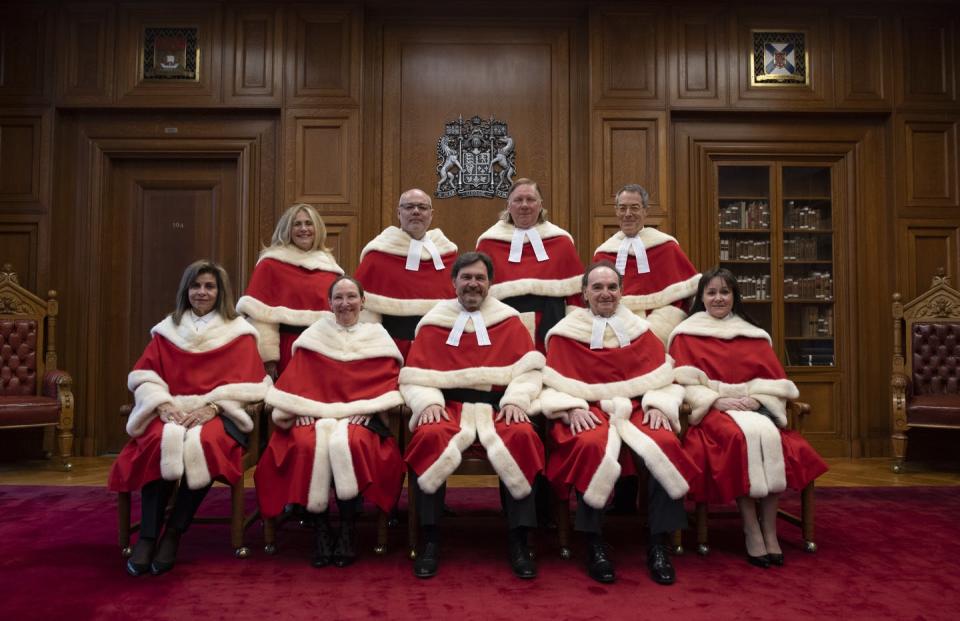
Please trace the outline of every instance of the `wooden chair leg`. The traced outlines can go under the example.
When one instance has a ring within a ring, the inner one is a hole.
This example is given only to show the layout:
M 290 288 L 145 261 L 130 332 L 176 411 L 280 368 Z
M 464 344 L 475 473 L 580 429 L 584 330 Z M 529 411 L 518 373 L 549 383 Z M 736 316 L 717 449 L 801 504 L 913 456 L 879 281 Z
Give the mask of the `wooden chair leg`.
M 706 556 L 709 552 L 708 537 L 708 505 L 705 503 L 696 503 L 696 510 L 697 540 L 697 553 L 702 556 Z
M 676 529 L 672 534 L 672 539 L 673 555 L 680 555 L 684 554 L 684 549 L 682 543 L 682 529 Z
M 903 473 L 904 469 L 904 463 L 908 442 L 907 434 L 905 429 L 895 429 L 891 437 L 894 460 L 892 467 L 893 472 L 897 474 Z
M 244 536 L 246 517 L 244 511 L 244 486 L 242 477 L 231 486 L 231 542 L 234 549 L 235 556 L 242 559 L 250 557 L 250 549 L 244 545 Z
M 557 522 L 558 536 L 560 548 L 560 557 L 564 560 L 569 560 L 572 556 L 570 537 L 571 536 L 569 499 L 556 498 L 555 503 L 555 511 Z
M 388 538 L 388 529 L 389 513 L 381 510 L 378 513 L 378 520 L 377 543 L 374 549 L 374 553 L 378 555 L 382 555 L 386 553 Z
M 276 518 L 264 518 L 263 523 L 264 539 L 265 543 L 264 548 L 264 553 L 271 555 L 275 554 L 277 550 L 276 543 L 276 531 L 277 525 Z
M 419 529 L 415 488 L 418 484 L 416 475 L 413 469 L 409 467 L 407 476 L 408 486 L 408 540 L 409 556 L 411 560 L 416 559 L 417 542 Z
M 814 540 L 814 482 L 811 481 L 802 491 L 801 496 L 801 520 L 802 531 L 804 542 L 804 548 L 806 552 L 813 553 L 817 551 L 817 546 Z
M 130 545 L 131 517 L 131 496 L 130 492 L 120 492 L 118 495 L 118 543 L 123 557 L 129 557 L 132 553 L 132 549 Z

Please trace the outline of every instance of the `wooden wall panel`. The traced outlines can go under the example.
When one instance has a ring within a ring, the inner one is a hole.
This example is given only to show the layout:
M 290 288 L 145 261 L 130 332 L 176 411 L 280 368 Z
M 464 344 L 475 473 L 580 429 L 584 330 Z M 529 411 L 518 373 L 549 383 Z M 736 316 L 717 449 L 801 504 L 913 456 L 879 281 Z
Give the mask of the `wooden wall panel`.
M 620 7 L 592 7 L 590 17 L 590 91 L 593 104 L 599 106 L 636 105 L 650 107 L 664 107 L 665 100 L 666 19 L 661 9 L 653 5 L 627 9 Z
M 5 214 L 0 211 L 0 266 L 10 264 L 18 275 L 19 283 L 32 292 L 37 293 L 39 265 L 40 240 L 39 219 L 35 217 L 27 217 Z M 44 292 L 39 294 L 43 297 Z
M 811 413 L 804 419 L 803 434 L 817 449 L 825 457 L 837 457 L 849 455 L 847 444 L 842 438 L 846 435 L 843 426 L 846 419 L 840 391 L 840 383 L 835 378 L 825 379 L 821 381 L 799 377 L 795 374 L 793 378 L 800 392 L 800 400 L 811 405 Z
M 360 105 L 362 33 L 362 14 L 357 6 L 340 8 L 334 7 L 317 8 L 303 6 L 291 11 L 287 38 L 286 73 L 286 104 L 300 106 L 347 105 Z
M 958 207 L 957 134 L 957 123 L 906 118 L 899 124 L 902 135 L 902 165 L 899 169 L 903 178 L 903 207 Z
M 594 217 L 613 217 L 617 191 L 626 183 L 639 183 L 649 191 L 650 220 L 662 226 L 669 218 L 666 209 L 669 204 L 667 167 L 666 114 L 661 112 L 636 112 L 609 110 L 593 112 L 592 127 L 590 184 L 591 208 Z M 590 241 L 593 249 L 606 239 L 592 236 Z M 592 235 L 602 234 L 600 230 L 593 226 Z
M 222 15 L 219 4 L 197 2 L 187 4 L 153 5 L 122 5 L 118 21 L 121 29 L 118 46 L 119 50 L 116 66 L 118 103 L 155 107 L 209 106 L 221 102 L 221 63 L 223 43 L 221 36 Z M 148 27 L 198 27 L 199 64 L 197 80 L 144 79 L 143 66 L 144 30 Z
M 224 66 L 224 102 L 233 105 L 279 105 L 282 100 L 282 71 L 283 13 L 281 7 L 271 8 L 254 5 L 246 6 L 227 5 Z
M 43 4 L 9 3 L 0 9 L 0 82 L 0 104 L 8 103 L 16 105 L 47 103 L 50 99 L 53 74 L 53 55 L 54 45 L 52 19 L 52 9 Z
M 910 219 L 901 221 L 899 237 L 903 244 L 903 257 L 899 291 L 903 296 L 902 300 L 910 300 L 929 288 L 932 277 L 938 273 L 938 269 L 944 268 L 953 285 L 957 287 L 957 279 L 960 274 L 960 256 L 957 251 L 960 246 L 960 221 L 947 222 L 940 220 L 923 220 Z
M 360 205 L 360 185 L 359 114 L 357 110 L 313 110 L 291 109 L 286 116 L 286 139 L 284 165 L 286 173 L 285 203 L 306 202 L 322 208 L 331 207 L 336 210 L 357 210 Z
M 60 38 L 57 72 L 59 102 L 69 105 L 88 105 L 109 104 L 113 101 L 115 74 L 114 69 L 115 47 L 115 9 L 109 4 L 84 4 L 66 5 L 61 13 Z
M 349 274 L 355 270 L 358 264 L 360 251 L 366 240 L 359 240 L 358 216 L 338 214 L 324 214 L 323 217 L 325 226 L 327 230 L 327 245 L 340 266 Z
M 840 14 L 834 21 L 834 55 L 837 103 L 841 107 L 887 107 L 891 104 L 889 73 L 892 65 L 891 50 L 891 39 L 885 18 L 877 14 Z
M 25 111 L 20 114 L 4 114 L 0 111 L 0 209 L 7 211 L 12 209 L 45 210 L 49 204 L 49 148 L 48 144 L 50 136 L 49 121 L 49 114 L 38 111 Z
M 726 29 L 729 18 L 726 8 L 692 9 L 688 7 L 675 7 L 672 12 L 673 52 L 669 54 L 669 71 L 670 105 L 674 107 L 720 107 L 728 104 L 726 44 Z
M 897 66 L 899 73 L 898 103 L 905 106 L 935 106 L 957 102 L 956 50 L 957 20 L 956 14 L 946 14 L 938 15 L 928 12 L 923 15 L 909 15 L 902 18 L 899 24 L 898 57 L 901 61 Z
M 737 12 L 736 19 L 734 45 L 731 52 L 731 69 L 736 77 L 732 82 L 730 91 L 733 107 L 750 107 L 770 109 L 824 109 L 834 106 L 832 57 L 830 53 L 831 31 L 825 8 L 797 9 L 774 16 L 768 12 L 761 13 L 751 8 Z M 804 85 L 751 85 L 752 66 L 753 30 L 798 31 L 806 33 L 806 42 L 808 53 L 808 83 Z

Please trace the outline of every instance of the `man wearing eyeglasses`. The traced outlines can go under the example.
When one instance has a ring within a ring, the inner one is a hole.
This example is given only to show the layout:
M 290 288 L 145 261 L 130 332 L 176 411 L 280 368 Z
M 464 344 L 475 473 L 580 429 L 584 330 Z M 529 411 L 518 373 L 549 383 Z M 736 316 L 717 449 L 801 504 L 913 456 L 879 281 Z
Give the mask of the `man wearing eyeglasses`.
M 397 211 L 400 227 L 389 226 L 363 248 L 355 277 L 363 285 L 366 295 L 366 312 L 363 321 L 380 321 L 395 341 L 405 358 L 409 350 L 418 321 L 440 300 L 455 297 L 449 270 L 457 255 L 457 246 L 446 237 L 440 229 L 430 229 L 433 212 L 431 197 L 420 189 L 410 189 L 401 194 Z
M 649 196 L 647 191 L 639 184 L 627 184 L 617 192 L 615 210 L 620 230 L 597 248 L 593 259 L 595 263 L 604 259 L 614 264 L 618 272 L 623 276 L 622 305 L 648 321 L 654 333 L 665 343 L 673 329 L 685 318 L 687 301 L 696 291 L 700 275 L 680 247 L 675 238 L 645 225 Z

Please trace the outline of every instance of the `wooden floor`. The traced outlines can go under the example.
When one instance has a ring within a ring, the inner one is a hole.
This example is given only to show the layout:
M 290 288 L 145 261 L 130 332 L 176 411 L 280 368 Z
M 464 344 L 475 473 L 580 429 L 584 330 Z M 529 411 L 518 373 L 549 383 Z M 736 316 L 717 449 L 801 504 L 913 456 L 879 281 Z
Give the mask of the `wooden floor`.
M 885 458 L 855 459 L 836 458 L 827 460 L 831 469 L 817 480 L 817 486 L 828 487 L 928 486 L 960 486 L 960 469 L 955 465 L 908 464 L 905 472 L 897 476 L 890 469 L 891 459 Z M 56 485 L 101 486 L 106 485 L 109 469 L 115 457 L 78 457 L 73 460 L 72 472 L 64 472 L 56 460 L 37 460 L 0 464 L 0 485 Z M 496 477 L 488 476 L 467 477 L 463 476 L 454 476 L 449 484 L 453 487 L 491 487 L 496 485 Z M 247 473 L 246 486 L 252 487 L 252 470 Z

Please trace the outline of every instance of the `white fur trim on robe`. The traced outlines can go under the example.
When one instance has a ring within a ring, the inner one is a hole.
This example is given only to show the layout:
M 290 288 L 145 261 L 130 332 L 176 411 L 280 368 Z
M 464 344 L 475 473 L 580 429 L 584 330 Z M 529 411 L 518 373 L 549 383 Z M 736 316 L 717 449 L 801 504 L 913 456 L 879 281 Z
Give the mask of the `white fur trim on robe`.
M 237 304 L 237 310 L 247 316 L 259 322 L 278 325 L 282 324 L 294 326 L 308 326 L 321 318 L 324 311 L 318 310 L 309 310 L 293 309 L 283 306 L 269 306 L 255 298 L 246 295 L 241 297 Z M 277 338 L 279 343 L 279 335 Z
M 371 250 L 406 258 L 408 255 L 410 243 L 413 238 L 397 226 L 389 226 L 369 242 L 363 249 L 360 256 L 360 262 Z M 459 248 L 443 234 L 442 229 L 436 228 L 427 231 L 425 237 L 434 243 L 440 255 L 444 255 L 457 252 Z M 428 260 L 432 259 L 428 250 L 424 247 L 420 252 L 421 260 Z
M 622 445 L 621 437 L 615 425 L 611 423 L 608 427 L 607 440 L 603 456 L 600 464 L 592 476 L 583 496 L 584 502 L 595 509 L 604 509 L 609 498 L 613 491 L 616 482 L 620 476 L 622 468 L 619 462 L 619 456 Z
M 482 233 L 477 240 L 477 245 L 481 241 L 487 239 L 508 242 L 512 242 L 516 226 L 503 220 L 498 220 L 495 224 Z M 536 230 L 540 237 L 544 240 L 556 237 L 566 237 L 573 242 L 573 238 L 570 233 L 558 226 L 548 221 L 538 223 L 532 228 Z
M 654 440 L 631 423 L 630 419 L 633 410 L 632 401 L 621 397 L 616 397 L 612 399 L 600 401 L 601 409 L 610 416 L 610 424 L 616 428 L 623 442 L 641 458 L 650 472 L 664 488 L 670 497 L 674 499 L 682 498 L 689 490 L 689 485 L 683 476 L 666 455 L 659 447 Z
M 279 324 L 275 323 L 261 322 L 248 315 L 246 319 L 257 331 L 259 335 L 258 344 L 258 353 L 263 361 L 279 361 L 280 350 Z
M 340 419 L 329 439 L 329 458 L 337 497 L 342 500 L 349 500 L 355 498 L 359 495 L 359 487 L 354 468 L 352 454 L 350 450 L 348 429 L 350 424 L 349 420 Z
M 429 326 L 435 326 L 449 329 L 453 327 L 460 315 L 463 308 L 457 299 L 446 299 L 436 303 L 430 311 L 422 317 L 415 329 L 415 334 L 419 332 L 422 327 Z M 488 330 L 503 321 L 512 317 L 519 317 L 520 313 L 513 308 L 497 299 L 493 298 L 488 295 L 484 300 L 479 309 L 483 317 L 485 325 Z M 468 333 L 474 333 L 475 329 L 472 322 L 468 322 L 463 329 Z
M 700 311 L 690 316 L 675 328 L 669 336 L 668 347 L 676 335 L 684 334 L 694 336 L 709 337 L 730 340 L 739 337 L 757 338 L 766 340 L 768 344 L 772 344 L 771 337 L 766 331 L 759 327 L 751 324 L 742 318 L 732 313 L 723 319 L 715 319 L 705 311 Z
M 638 232 L 638 236 L 645 249 L 649 249 L 660 245 L 664 243 L 672 242 L 677 243 L 675 238 L 653 227 L 646 226 Z M 626 236 L 622 231 L 618 231 L 596 248 L 593 254 L 602 253 L 617 254 Z M 636 256 L 632 246 L 629 246 L 628 256 Z
M 340 422 L 346 423 L 349 421 L 339 421 L 332 419 L 318 419 L 314 425 L 316 437 L 316 443 L 308 493 L 307 510 L 313 513 L 321 513 L 326 511 L 329 502 L 330 488 L 332 477 L 332 472 L 329 455 L 330 445 L 330 437 Z
M 645 318 L 650 325 L 651 329 L 666 347 L 671 333 L 686 317 L 686 312 L 672 305 L 669 304 L 648 312 Z
M 753 397 L 771 412 L 778 427 L 785 428 L 788 423 L 786 412 L 786 400 L 799 398 L 799 392 L 795 384 L 789 379 L 768 379 L 760 378 L 737 384 L 726 383 L 709 379 L 702 370 L 690 366 L 682 366 L 674 370 L 675 381 L 685 387 L 685 399 L 691 406 L 690 424 L 698 425 L 717 399 L 723 397 Z
M 696 274 L 688 279 L 676 282 L 657 292 L 641 295 L 624 295 L 621 300 L 622 304 L 635 313 L 639 313 L 671 305 L 675 302 L 689 298 L 696 293 L 701 274 Z
M 548 332 L 545 339 L 548 346 L 550 338 L 554 336 L 562 336 L 589 345 L 591 341 L 594 315 L 589 309 L 580 307 L 573 307 L 569 313 Z M 613 316 L 619 319 L 625 330 L 627 338 L 632 342 L 650 328 L 647 322 L 620 305 Z M 609 328 L 605 330 L 603 344 L 605 348 L 614 348 L 620 346 L 619 340 L 613 330 Z
M 748 473 L 750 484 L 749 494 L 751 498 L 761 498 L 786 490 L 785 463 L 780 432 L 769 418 L 756 412 L 732 410 L 727 413 L 740 429 L 744 436 L 747 445 Z
M 426 494 L 434 494 L 447 479 L 459 466 L 462 460 L 462 453 L 473 444 L 477 436 L 475 408 L 465 405 L 461 412 L 460 429 L 452 438 L 438 459 L 416 478 L 419 486 Z
M 260 254 L 258 263 L 268 258 L 314 271 L 318 270 L 331 272 L 342 276 L 344 272 L 330 253 L 320 250 L 306 252 L 293 245 L 273 246 L 265 248 Z
M 499 299 L 506 299 L 512 297 L 529 294 L 550 297 L 566 297 L 581 292 L 581 276 L 577 275 L 563 279 L 552 280 L 528 278 L 492 283 L 489 292 L 490 296 Z M 495 224 L 485 231 L 477 240 L 477 244 L 486 239 L 508 242 L 512 242 L 516 227 L 499 219 Z M 542 240 L 558 237 L 566 237 L 573 242 L 573 237 L 566 231 L 550 222 L 537 223 L 534 227 Z

